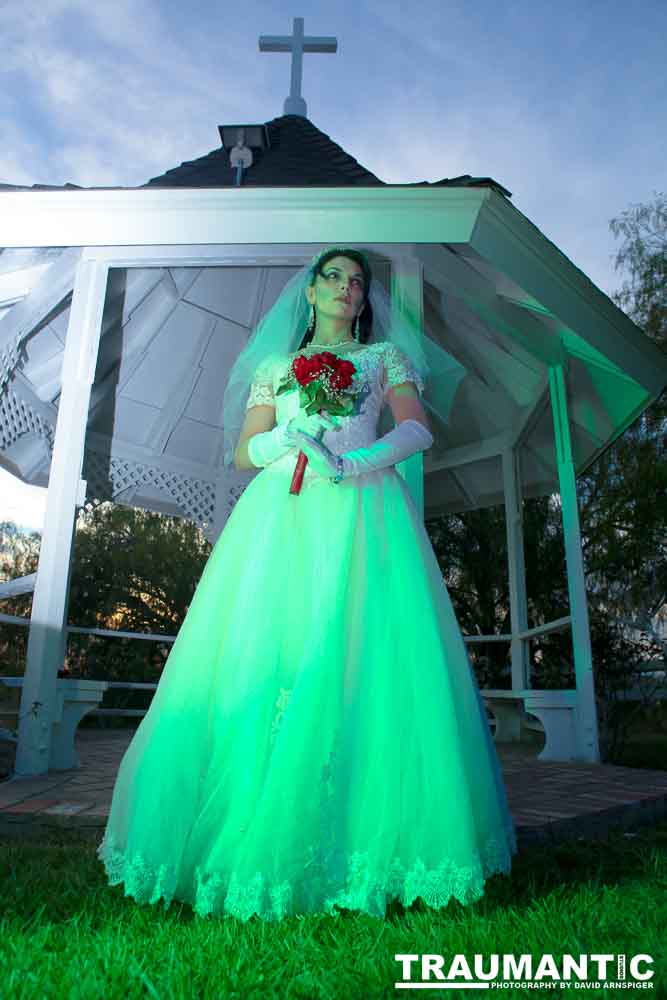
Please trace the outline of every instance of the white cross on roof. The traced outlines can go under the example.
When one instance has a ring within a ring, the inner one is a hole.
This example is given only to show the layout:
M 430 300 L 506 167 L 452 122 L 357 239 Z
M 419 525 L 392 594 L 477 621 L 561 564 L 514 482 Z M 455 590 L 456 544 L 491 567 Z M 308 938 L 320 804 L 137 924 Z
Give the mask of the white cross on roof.
M 306 116 L 307 106 L 301 95 L 302 67 L 302 57 L 304 52 L 337 52 L 337 39 L 333 37 L 324 37 L 304 36 L 304 18 L 293 18 L 293 34 L 289 36 L 269 36 L 263 35 L 259 37 L 259 50 L 266 52 L 291 52 L 292 56 L 291 69 L 291 87 L 289 97 L 285 99 L 283 113 Z

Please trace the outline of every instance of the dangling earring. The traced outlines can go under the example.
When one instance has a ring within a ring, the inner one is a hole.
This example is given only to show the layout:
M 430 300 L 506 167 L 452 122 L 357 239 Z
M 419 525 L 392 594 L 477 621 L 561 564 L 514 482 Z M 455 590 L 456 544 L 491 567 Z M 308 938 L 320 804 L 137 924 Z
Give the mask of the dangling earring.
M 353 333 L 353 339 L 357 341 L 359 340 L 359 336 L 360 332 L 359 327 L 359 317 L 363 308 L 357 315 L 355 321 Z
M 307 333 L 311 333 L 315 325 L 315 314 L 314 307 L 311 303 L 309 321 L 307 329 Z

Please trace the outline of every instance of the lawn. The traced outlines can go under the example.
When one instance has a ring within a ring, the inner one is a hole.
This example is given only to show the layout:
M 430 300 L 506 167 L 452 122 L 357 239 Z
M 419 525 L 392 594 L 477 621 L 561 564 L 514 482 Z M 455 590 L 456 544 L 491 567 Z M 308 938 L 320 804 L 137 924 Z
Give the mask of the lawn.
M 140 906 L 124 895 L 122 886 L 109 887 L 93 845 L 64 832 L 50 834 L 43 842 L 0 840 L 0 885 L 3 889 L 0 922 L 0 997 L 4 1000 L 36 998 L 107 1000 L 146 997 L 162 1000 L 278 998 L 343 998 L 349 1000 L 405 996 L 406 991 L 393 988 L 402 973 L 395 953 L 434 953 L 445 957 L 445 970 L 454 954 L 463 954 L 472 967 L 474 954 L 532 954 L 536 964 L 544 953 L 551 953 L 558 964 L 563 954 L 623 953 L 629 957 L 641 953 L 654 957 L 653 997 L 667 997 L 665 934 L 667 923 L 667 822 L 631 833 L 614 832 L 604 841 L 579 841 L 529 848 L 516 857 L 511 875 L 490 878 L 483 898 L 466 908 L 455 900 L 439 911 L 419 908 L 380 919 L 365 915 L 292 917 L 273 925 L 255 918 L 244 924 L 232 917 L 198 918 L 186 904 Z M 527 996 L 526 988 L 495 990 L 495 996 Z M 585 989 L 589 996 L 609 995 L 606 989 Z M 570 987 L 556 990 L 560 995 L 583 992 Z

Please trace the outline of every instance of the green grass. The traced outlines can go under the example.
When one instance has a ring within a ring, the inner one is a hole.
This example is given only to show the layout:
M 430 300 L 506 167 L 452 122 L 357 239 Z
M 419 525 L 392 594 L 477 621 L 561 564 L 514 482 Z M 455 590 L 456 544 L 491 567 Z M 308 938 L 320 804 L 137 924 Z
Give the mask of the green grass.
M 667 762 L 667 733 L 649 733 L 632 734 L 625 743 L 621 752 L 613 762 L 614 765 L 657 770 L 665 770 Z
M 94 844 L 72 839 L 73 834 L 53 833 L 43 842 L 0 840 L 0 999 L 88 1000 L 145 997 L 163 1000 L 278 998 L 343 998 L 349 1000 L 405 996 L 392 985 L 401 976 L 395 953 L 437 953 L 447 958 L 461 952 L 472 965 L 474 954 L 531 953 L 536 961 L 547 951 L 555 956 L 600 953 L 650 954 L 654 960 L 653 997 L 667 996 L 667 971 L 664 946 L 667 923 L 667 822 L 629 834 L 614 832 L 604 841 L 579 841 L 529 849 L 516 856 L 510 877 L 497 875 L 487 881 L 484 898 L 465 908 L 455 900 L 441 910 L 418 909 L 382 920 L 365 915 L 292 917 L 274 925 L 255 918 L 244 924 L 231 917 L 198 918 L 186 904 L 142 906 L 123 894 L 123 886 L 109 887 Z M 529 990 L 493 991 L 502 996 L 526 996 Z M 608 991 L 590 989 L 587 995 L 608 995 Z M 570 988 L 556 992 L 582 994 Z

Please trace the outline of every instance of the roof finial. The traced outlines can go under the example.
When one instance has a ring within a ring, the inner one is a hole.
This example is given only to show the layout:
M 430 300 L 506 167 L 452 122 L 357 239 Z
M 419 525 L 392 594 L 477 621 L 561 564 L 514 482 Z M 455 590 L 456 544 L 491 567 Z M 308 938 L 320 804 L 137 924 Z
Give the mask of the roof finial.
M 333 37 L 324 37 L 304 36 L 304 18 L 293 18 L 293 34 L 289 36 L 267 36 L 263 35 L 259 37 L 259 51 L 292 52 L 291 73 L 291 87 L 289 97 L 285 99 L 283 113 L 299 115 L 306 117 L 307 108 L 306 103 L 301 94 L 302 70 L 302 57 L 304 52 L 337 52 L 337 39 Z

